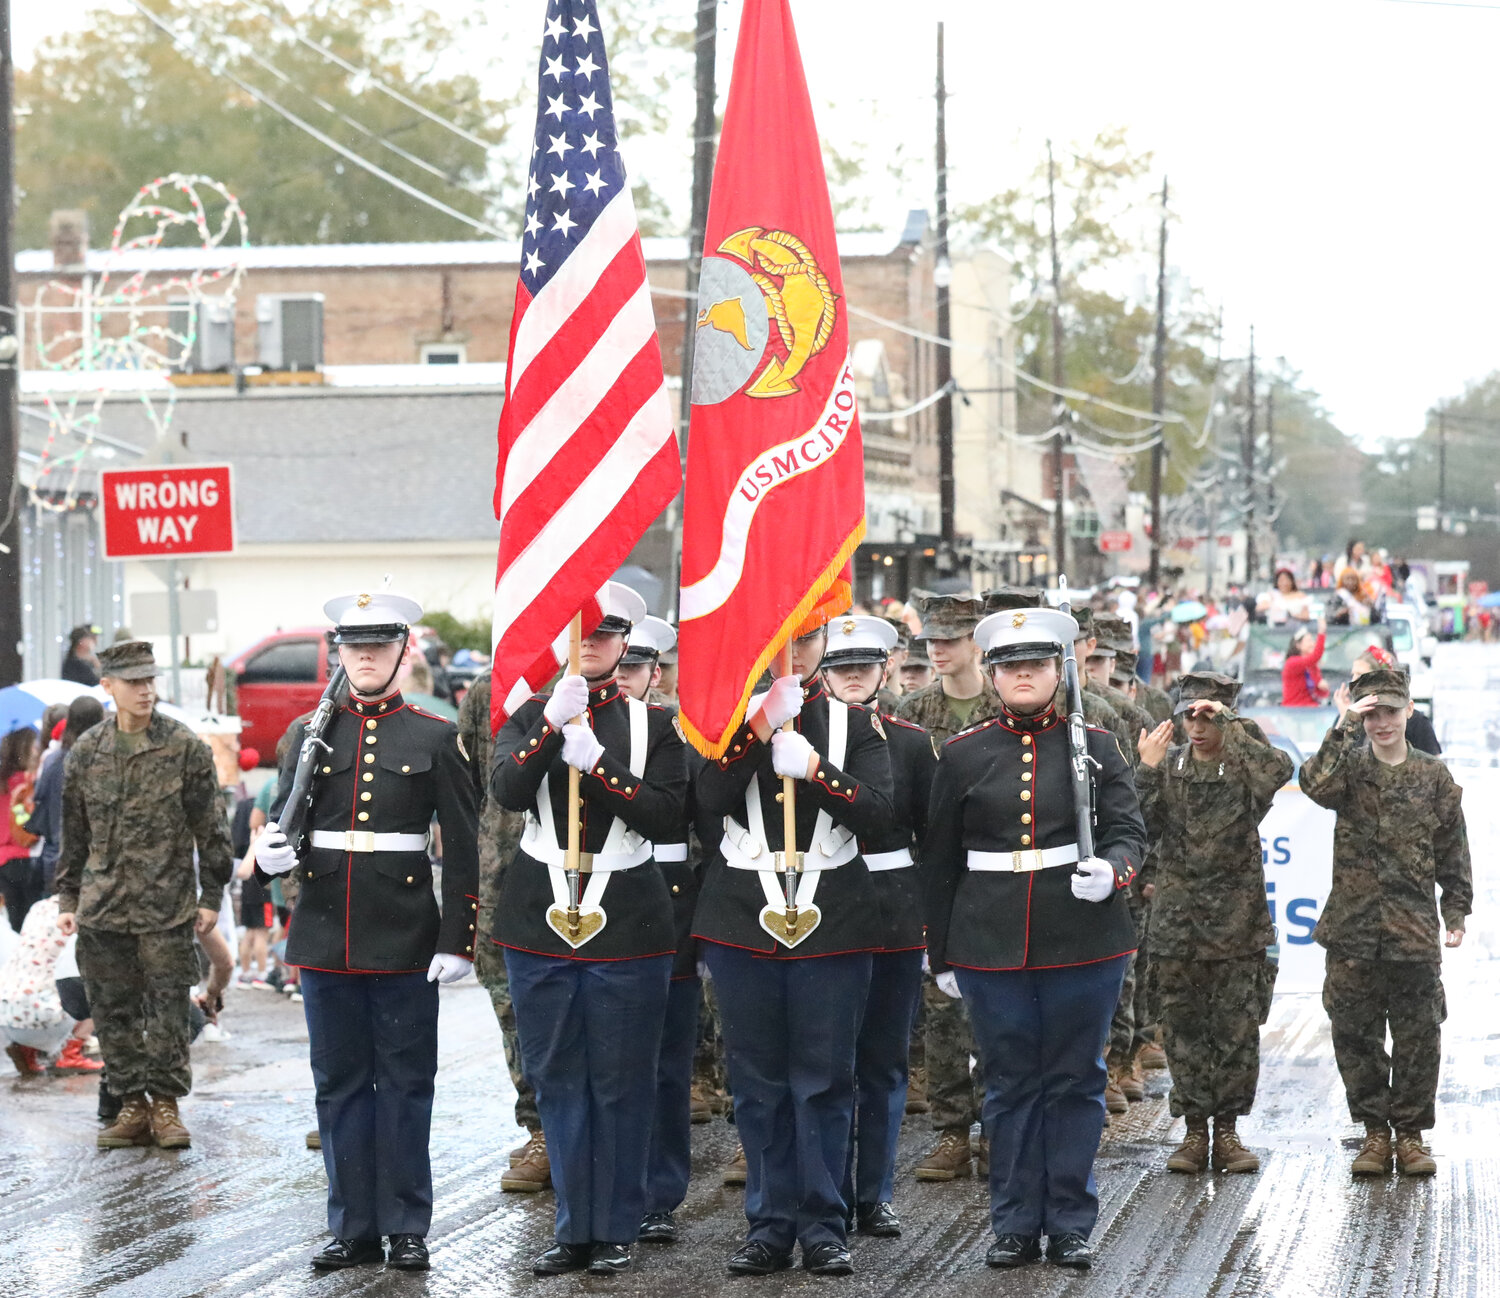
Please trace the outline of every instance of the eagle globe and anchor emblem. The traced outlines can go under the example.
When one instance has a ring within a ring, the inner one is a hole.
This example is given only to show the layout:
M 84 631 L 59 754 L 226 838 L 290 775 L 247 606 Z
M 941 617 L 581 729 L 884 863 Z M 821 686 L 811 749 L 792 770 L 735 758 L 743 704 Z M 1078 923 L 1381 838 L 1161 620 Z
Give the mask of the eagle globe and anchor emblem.
M 715 405 L 738 393 L 757 398 L 776 398 L 799 393 L 798 377 L 808 362 L 826 348 L 835 327 L 837 297 L 806 243 L 791 233 L 753 226 L 729 235 L 701 265 L 691 401 L 698 405 Z M 786 356 L 774 352 L 762 369 L 773 322 Z

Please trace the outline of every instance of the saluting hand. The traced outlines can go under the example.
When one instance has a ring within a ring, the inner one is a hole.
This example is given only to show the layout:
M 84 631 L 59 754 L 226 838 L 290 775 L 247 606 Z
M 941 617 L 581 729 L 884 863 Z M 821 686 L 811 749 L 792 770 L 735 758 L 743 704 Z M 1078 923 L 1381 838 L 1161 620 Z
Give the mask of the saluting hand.
M 1173 725 L 1169 720 L 1161 723 L 1148 733 L 1143 727 L 1140 732 L 1137 746 L 1141 761 L 1145 765 L 1154 768 L 1159 766 L 1166 756 L 1173 734 Z

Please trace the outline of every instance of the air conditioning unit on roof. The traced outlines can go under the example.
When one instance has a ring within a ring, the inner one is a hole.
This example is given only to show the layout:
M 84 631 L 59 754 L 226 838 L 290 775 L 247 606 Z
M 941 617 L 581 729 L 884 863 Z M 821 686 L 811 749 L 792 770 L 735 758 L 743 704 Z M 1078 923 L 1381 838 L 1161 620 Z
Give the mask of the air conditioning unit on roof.
M 168 300 L 169 364 L 175 372 L 198 373 L 226 372 L 233 369 L 235 356 L 234 318 L 235 304 L 233 297 L 201 297 L 200 298 L 174 297 Z
M 323 363 L 323 325 L 324 295 L 320 293 L 259 294 L 255 303 L 258 339 L 257 361 L 266 370 L 283 372 L 320 370 Z

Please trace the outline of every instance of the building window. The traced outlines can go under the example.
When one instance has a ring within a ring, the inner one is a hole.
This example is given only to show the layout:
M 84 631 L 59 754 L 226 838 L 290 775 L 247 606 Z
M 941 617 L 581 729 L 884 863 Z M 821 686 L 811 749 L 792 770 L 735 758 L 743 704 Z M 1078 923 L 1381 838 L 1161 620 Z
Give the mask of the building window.
M 428 343 L 421 346 L 421 363 L 428 364 L 456 365 L 466 363 L 466 345 L 462 343 Z

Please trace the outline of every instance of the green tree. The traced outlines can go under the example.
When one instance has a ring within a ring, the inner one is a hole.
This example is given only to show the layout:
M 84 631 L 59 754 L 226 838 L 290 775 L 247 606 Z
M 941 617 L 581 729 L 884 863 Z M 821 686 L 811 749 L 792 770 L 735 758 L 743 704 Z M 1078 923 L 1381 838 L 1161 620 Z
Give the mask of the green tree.
M 211 66 L 253 85 L 357 153 L 471 217 L 487 219 L 518 186 L 491 174 L 486 151 L 388 97 L 297 41 L 256 7 L 226 0 L 150 0 L 154 10 L 209 66 L 195 61 L 141 14 L 96 11 L 83 29 L 46 43 L 32 68 L 18 75 L 18 236 L 23 246 L 45 246 L 50 211 L 70 206 L 90 211 L 95 243 L 106 237 L 116 214 L 144 181 L 174 171 L 205 173 L 225 183 L 246 207 L 255 241 L 297 243 L 477 237 L 476 231 L 398 191 L 341 157 L 243 92 Z M 432 12 L 413 14 L 393 0 L 319 0 L 296 20 L 299 32 L 497 147 L 517 121 L 517 101 L 486 99 L 474 77 L 460 76 L 424 81 L 408 71 L 417 60 L 434 58 L 461 37 Z M 313 95 L 444 173 L 445 180 L 421 170 L 317 105 Z

